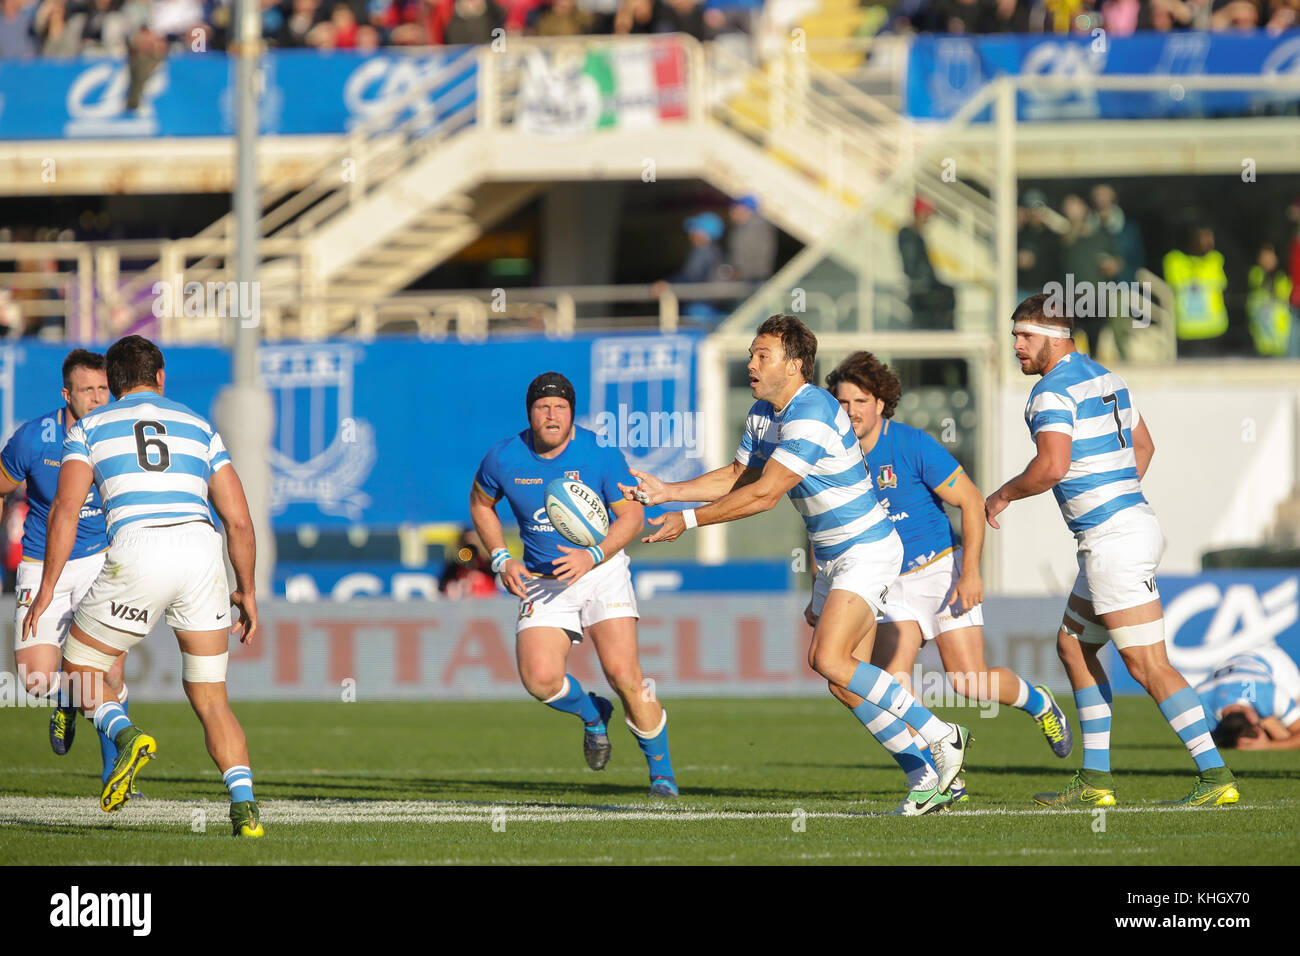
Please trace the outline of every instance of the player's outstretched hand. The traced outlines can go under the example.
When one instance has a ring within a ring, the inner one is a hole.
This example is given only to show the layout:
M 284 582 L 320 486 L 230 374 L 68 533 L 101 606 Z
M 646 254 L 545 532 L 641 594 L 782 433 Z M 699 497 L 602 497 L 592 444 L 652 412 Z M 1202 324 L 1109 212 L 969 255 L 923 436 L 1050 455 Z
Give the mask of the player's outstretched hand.
M 813 612 L 813 603 L 811 599 L 804 611 L 804 616 L 807 623 L 812 627 L 816 627 L 819 619 L 819 615 Z
M 668 542 L 675 540 L 686 530 L 685 521 L 680 512 L 673 511 L 656 518 L 649 519 L 648 523 L 659 528 L 654 534 L 641 539 L 643 543 Z
M 526 568 L 522 562 L 516 559 L 511 559 L 506 563 L 499 576 L 507 591 L 522 600 L 527 600 L 527 580 L 531 580 L 534 576 Z
M 231 633 L 238 636 L 241 644 L 251 645 L 258 628 L 258 612 L 254 594 L 236 591 L 231 594 L 230 603 L 240 611 L 240 620 L 232 626 Z
M 24 643 L 29 640 L 35 635 L 38 621 L 51 602 L 52 598 L 52 592 L 47 592 L 43 586 L 37 592 L 27 611 L 23 624 L 21 639 Z
M 629 469 L 632 475 L 638 479 L 638 484 L 634 486 L 626 486 L 620 483 L 618 487 L 626 500 L 634 500 L 646 506 L 652 506 L 664 503 L 670 500 L 665 484 L 655 476 L 633 469 Z
M 961 575 L 946 606 L 952 608 L 957 605 L 952 612 L 954 616 L 958 616 L 981 604 L 983 600 L 983 588 L 981 576 L 977 573 Z
M 1001 496 L 1001 488 L 999 491 L 995 492 L 986 499 L 986 518 L 990 526 L 1000 530 L 1000 526 L 995 517 L 1004 510 L 1010 502 L 1005 498 Z
M 556 577 L 567 586 L 573 584 L 586 573 L 595 567 L 595 559 L 586 548 L 572 548 L 561 545 L 556 546 L 565 554 L 560 558 L 553 562 Z

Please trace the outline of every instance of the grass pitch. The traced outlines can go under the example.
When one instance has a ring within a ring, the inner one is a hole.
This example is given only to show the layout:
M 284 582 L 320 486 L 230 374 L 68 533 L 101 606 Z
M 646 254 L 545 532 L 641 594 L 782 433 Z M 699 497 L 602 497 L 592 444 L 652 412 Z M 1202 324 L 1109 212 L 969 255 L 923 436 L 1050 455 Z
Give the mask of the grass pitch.
M 645 762 L 618 716 L 611 727 L 614 755 L 605 772 L 585 769 L 578 721 L 534 703 L 242 703 L 235 707 L 248 735 L 266 839 L 232 840 L 227 819 L 228 799 L 188 705 L 137 703 L 131 716 L 159 741 L 160 754 L 137 779 L 147 797 L 110 816 L 98 810 L 99 751 L 92 726 L 81 719 L 73 752 L 56 758 L 47 746 L 47 709 L 0 710 L 0 864 L 543 864 L 547 863 L 1154 864 L 1240 865 L 1295 860 L 1300 849 L 1300 752 L 1228 754 L 1244 797 L 1238 806 L 1204 811 L 1159 806 L 1189 791 L 1195 774 L 1185 751 L 1149 699 L 1117 699 L 1112 752 L 1120 808 L 1103 814 L 1035 809 L 1032 793 L 1063 787 L 1081 756 L 1057 761 L 1029 717 L 1007 708 L 990 720 L 970 708 L 942 712 L 971 726 L 976 738 L 964 776 L 973 799 L 961 809 L 912 820 L 884 817 L 904 795 L 904 780 L 892 761 L 839 704 L 827 699 L 668 701 L 672 754 L 683 797 L 670 803 L 648 800 Z M 1077 736 L 1079 724 L 1063 698 Z

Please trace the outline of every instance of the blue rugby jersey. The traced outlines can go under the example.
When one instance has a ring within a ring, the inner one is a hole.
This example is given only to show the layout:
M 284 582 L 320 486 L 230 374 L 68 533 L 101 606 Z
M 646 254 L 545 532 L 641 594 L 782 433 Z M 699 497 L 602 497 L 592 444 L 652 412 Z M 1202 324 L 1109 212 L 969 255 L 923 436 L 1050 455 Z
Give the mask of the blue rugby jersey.
M 94 410 L 69 429 L 64 445 L 63 461 L 84 461 L 92 467 L 107 516 L 107 534 L 110 542 L 123 527 L 158 527 L 198 519 L 212 522 L 207 485 L 213 473 L 232 462 L 217 432 L 208 421 L 183 405 L 151 391 L 141 391 Z
M 1136 457 L 1132 445 L 1132 431 L 1141 420 L 1123 380 L 1082 353 L 1067 353 L 1033 388 L 1024 415 L 1032 438 L 1045 431 L 1064 433 L 1072 438 L 1071 463 L 1066 476 L 1052 489 L 1069 529 L 1077 534 L 1097 526 L 1128 509 L 1155 515 L 1143 494 L 1138 477 Z
M 40 562 L 44 558 L 49 511 L 56 493 L 63 446 L 66 435 L 67 409 L 61 408 L 19 425 L 0 455 L 0 469 L 13 482 L 26 481 L 29 510 L 25 520 L 22 544 L 23 560 Z M 104 551 L 108 546 L 104 515 L 98 490 L 92 487 L 80 511 L 75 541 L 68 559 L 73 560 Z
M 876 542 L 894 534 L 893 526 L 873 492 L 866 465 L 848 417 L 832 394 L 806 382 L 779 414 L 770 402 L 760 400 L 751 407 L 735 458 L 743 466 L 761 469 L 771 459 L 799 475 L 803 479 L 787 493 L 792 503 L 803 518 L 817 562 L 829 562 L 857 544 Z
M 576 547 L 554 529 L 545 511 L 545 489 L 553 479 L 572 479 L 586 484 L 600 495 L 613 522 L 615 518 L 613 504 L 625 500 L 617 484 L 634 485 L 638 482 L 630 473 L 623 454 L 617 447 L 601 445 L 595 432 L 575 426 L 573 438 L 558 456 L 544 459 L 533 450 L 531 429 L 527 429 L 496 444 L 485 456 L 474 479 L 477 486 L 496 502 L 505 496 L 517 520 L 524 548 L 524 565 L 531 573 L 554 574 L 554 562 L 564 556 L 558 546 Z
M 904 544 L 903 574 L 916 570 L 954 551 L 961 544 L 935 489 L 954 483 L 962 471 L 961 464 L 938 442 L 926 432 L 886 418 L 876 444 L 866 456 L 867 471 L 874 482 L 874 489 Z
M 1300 671 L 1292 658 L 1277 645 L 1266 645 L 1246 654 L 1234 656 L 1217 668 L 1214 673 L 1195 688 L 1211 726 L 1217 724 L 1227 706 L 1239 703 L 1248 703 L 1261 718 L 1276 717 L 1286 728 L 1300 720 Z

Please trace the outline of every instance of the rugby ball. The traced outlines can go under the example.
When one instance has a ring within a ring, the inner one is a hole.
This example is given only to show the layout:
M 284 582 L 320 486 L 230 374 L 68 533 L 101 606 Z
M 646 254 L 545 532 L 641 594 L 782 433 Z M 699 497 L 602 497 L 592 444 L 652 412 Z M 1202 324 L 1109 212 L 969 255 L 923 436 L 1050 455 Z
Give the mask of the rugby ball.
M 574 544 L 584 547 L 600 544 L 606 537 L 609 527 L 609 515 L 598 493 L 582 482 L 571 479 L 557 479 L 549 483 L 545 491 L 545 506 L 547 515 L 553 527 L 565 538 Z

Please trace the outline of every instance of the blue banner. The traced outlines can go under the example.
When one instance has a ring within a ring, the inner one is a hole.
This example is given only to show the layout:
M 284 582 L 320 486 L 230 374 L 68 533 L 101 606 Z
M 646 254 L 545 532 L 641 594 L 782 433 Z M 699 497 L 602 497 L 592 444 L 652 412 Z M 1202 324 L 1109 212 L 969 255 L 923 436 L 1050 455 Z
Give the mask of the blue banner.
M 1234 655 L 1248 653 L 1262 644 L 1275 643 L 1300 662 L 1300 571 L 1244 570 L 1209 572 L 1194 576 L 1157 576 L 1165 616 L 1166 638 L 1170 661 L 1194 687 L 1218 665 Z M 1105 665 L 1116 693 L 1145 693 L 1124 667 L 1118 654 L 1110 646 Z
M 1142 33 L 1114 39 L 1098 30 L 1095 35 L 918 36 L 911 45 L 905 92 L 905 114 L 921 119 L 943 119 L 951 116 L 986 84 L 1002 75 L 1069 77 L 1079 81 L 1068 86 L 1022 90 L 1018 95 L 1017 114 L 1021 120 L 1137 119 L 1248 114 L 1277 108 L 1280 104 L 1300 102 L 1300 93 L 1205 92 L 1178 87 L 1147 92 L 1106 92 L 1089 89 L 1088 78 L 1109 75 L 1294 75 L 1300 72 L 1300 31 L 1271 36 L 1263 30 L 1244 33 Z
M 130 76 L 125 60 L 93 59 L 16 61 L 0 59 L 0 139 L 29 140 L 225 136 L 234 135 L 234 61 L 221 52 L 171 56 L 145 81 L 137 110 L 127 111 Z M 389 51 L 367 54 L 338 51 L 324 54 L 314 50 L 271 51 L 262 59 L 265 88 L 260 107 L 260 131 L 269 134 L 322 134 L 347 132 L 387 104 L 403 97 L 437 71 L 454 62 L 445 82 L 432 90 L 422 103 L 432 126 L 443 117 L 475 101 L 478 64 L 473 48 L 453 48 L 418 55 Z
M 540 372 L 558 370 L 571 379 L 577 394 L 577 420 L 623 450 L 632 466 L 675 481 L 701 473 L 704 444 L 695 399 L 697 334 L 579 336 L 572 339 L 498 338 L 482 344 L 427 342 L 396 336 L 371 343 L 347 342 L 266 345 L 258 352 L 262 381 L 271 394 L 275 420 L 271 450 L 273 522 L 278 529 L 310 524 L 337 528 L 359 523 L 382 528 L 414 523 L 467 522 L 469 490 L 482 457 L 493 444 L 526 428 L 525 394 L 528 383 Z M 36 344 L 0 347 L 0 421 L 5 439 L 17 424 L 58 407 L 65 348 Z M 217 347 L 165 347 L 167 395 L 210 417 L 217 393 L 230 378 L 230 355 Z

